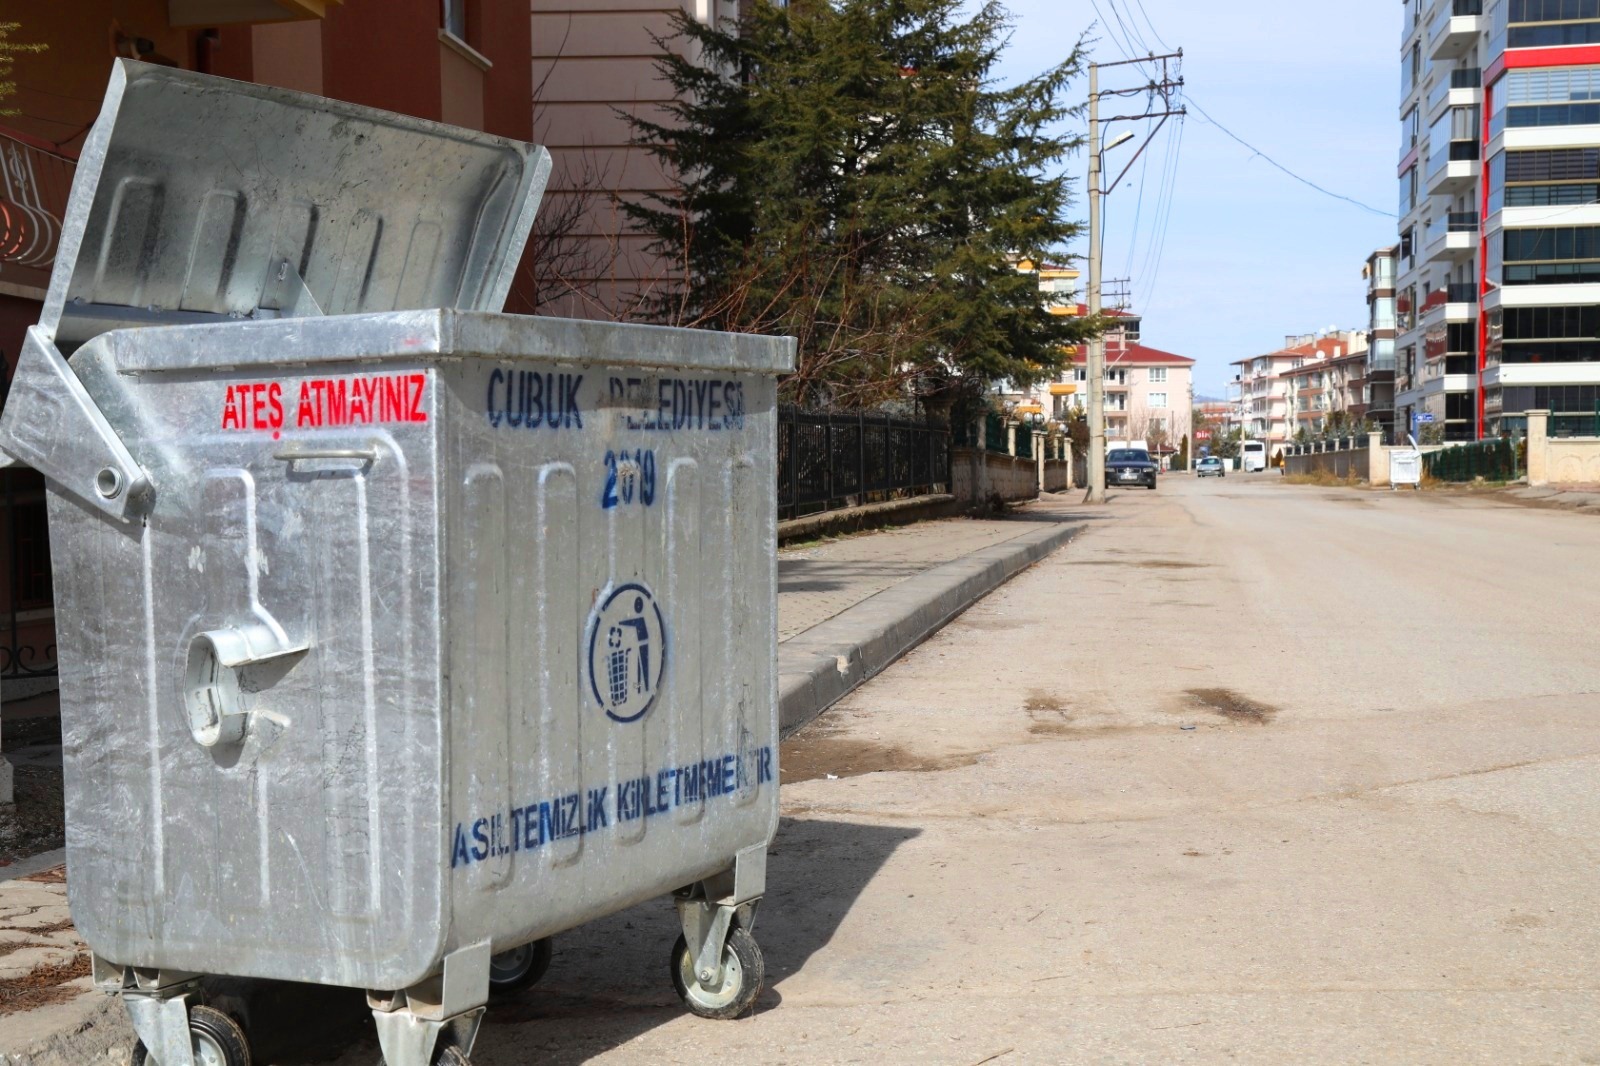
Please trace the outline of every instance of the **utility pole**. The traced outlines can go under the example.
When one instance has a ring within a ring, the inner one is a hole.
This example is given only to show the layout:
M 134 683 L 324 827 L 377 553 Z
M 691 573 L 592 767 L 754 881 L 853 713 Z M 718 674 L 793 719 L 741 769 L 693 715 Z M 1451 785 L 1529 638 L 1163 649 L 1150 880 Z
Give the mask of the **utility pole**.
M 1089 72 L 1089 117 L 1088 126 L 1090 151 L 1088 187 L 1090 238 L 1088 272 L 1087 312 L 1092 320 L 1101 312 L 1101 261 L 1102 257 L 1101 192 L 1102 149 L 1099 125 L 1099 64 L 1090 63 Z M 1089 440 L 1086 467 L 1088 480 L 1086 503 L 1103 504 L 1105 500 L 1105 470 L 1106 454 L 1104 398 L 1104 351 L 1102 338 L 1098 334 L 1089 340 L 1087 367 Z
M 1108 307 L 1117 311 L 1126 311 L 1131 305 L 1131 278 L 1120 278 L 1118 279 L 1102 279 L 1101 290 L 1102 308 Z
M 1089 70 L 1089 254 L 1086 304 L 1090 319 L 1097 318 L 1102 311 L 1102 198 L 1115 188 L 1169 118 L 1187 114 L 1183 107 L 1173 107 L 1173 94 L 1183 86 L 1183 78 L 1169 76 L 1169 62 L 1182 61 L 1182 49 L 1170 54 L 1107 64 L 1090 63 Z M 1122 134 L 1109 145 L 1101 144 L 1099 104 L 1102 96 L 1132 96 L 1148 92 L 1150 107 L 1143 115 L 1117 115 L 1107 122 L 1161 119 L 1119 176 L 1108 186 L 1103 184 L 1104 151 L 1133 138 L 1133 133 Z M 1105 498 L 1105 353 L 1103 337 L 1097 335 L 1089 341 L 1086 371 L 1089 438 L 1088 446 L 1086 503 L 1103 505 Z M 1146 85 L 1124 90 L 1099 91 L 1100 69 L 1139 64 L 1160 65 L 1160 77 L 1152 77 Z M 1154 109 L 1158 99 L 1164 110 Z

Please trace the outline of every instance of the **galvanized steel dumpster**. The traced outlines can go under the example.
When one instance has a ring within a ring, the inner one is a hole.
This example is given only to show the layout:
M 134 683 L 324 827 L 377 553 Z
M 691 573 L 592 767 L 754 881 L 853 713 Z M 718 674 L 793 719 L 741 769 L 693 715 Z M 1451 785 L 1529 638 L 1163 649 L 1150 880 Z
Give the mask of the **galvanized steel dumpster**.
M 777 814 L 774 381 L 793 364 L 792 340 L 499 315 L 550 165 L 544 149 L 288 92 L 123 61 L 83 154 L 43 319 L 30 331 L 0 430 L 0 450 L 48 476 L 60 664 L 70 902 L 103 984 L 122 993 L 150 1059 L 164 1066 L 244 1062 L 236 1023 L 198 1003 L 200 975 L 227 974 L 366 988 L 388 1066 L 466 1063 L 494 974 L 509 984 L 527 976 L 543 938 L 656 895 L 676 893 L 686 935 L 672 953 L 672 977 L 691 1009 L 711 1017 L 742 1012 L 761 985 L 761 957 L 750 934 Z

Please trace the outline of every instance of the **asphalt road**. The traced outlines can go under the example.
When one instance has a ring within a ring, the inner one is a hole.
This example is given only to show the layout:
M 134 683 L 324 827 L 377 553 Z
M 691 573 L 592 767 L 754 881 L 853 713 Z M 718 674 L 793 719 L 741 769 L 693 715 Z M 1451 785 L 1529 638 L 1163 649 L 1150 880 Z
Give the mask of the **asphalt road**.
M 1113 492 L 1107 521 L 980 604 L 785 747 L 785 816 L 757 929 L 771 982 L 755 1017 L 729 1024 L 694 1020 L 675 1003 L 665 968 L 676 919 L 664 901 L 564 936 L 546 984 L 490 1014 L 474 1066 L 538 1063 L 1197 1063 L 1600 1063 L 1600 757 L 1600 518 L 1471 498 L 1287 486 L 1269 474 L 1214 481 L 1167 478 L 1158 492 Z M 371 1066 L 371 1044 L 337 1059 Z

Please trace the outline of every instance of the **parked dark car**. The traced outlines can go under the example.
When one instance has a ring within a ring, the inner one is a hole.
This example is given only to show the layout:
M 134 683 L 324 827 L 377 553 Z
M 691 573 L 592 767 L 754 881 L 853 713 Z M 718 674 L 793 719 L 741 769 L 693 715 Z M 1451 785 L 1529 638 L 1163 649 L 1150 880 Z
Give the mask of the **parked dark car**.
M 1106 487 L 1143 485 L 1153 491 L 1157 486 L 1157 464 L 1151 460 L 1146 452 L 1130 449 L 1115 449 L 1108 452 L 1106 464 Z

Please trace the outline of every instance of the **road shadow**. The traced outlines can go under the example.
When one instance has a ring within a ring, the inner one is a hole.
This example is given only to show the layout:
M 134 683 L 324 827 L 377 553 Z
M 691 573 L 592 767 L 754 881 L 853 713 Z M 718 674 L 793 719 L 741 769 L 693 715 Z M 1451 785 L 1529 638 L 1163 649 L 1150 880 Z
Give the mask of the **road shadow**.
M 537 1061 L 543 1066 L 569 1066 L 589 1060 L 687 1014 L 673 990 L 668 967 L 670 951 L 681 929 L 672 902 L 660 898 L 558 936 L 550 972 L 539 986 L 490 1006 L 472 1059 L 491 1063 Z M 832 940 L 846 914 L 899 846 L 921 834 L 917 828 L 860 825 L 807 818 L 784 819 L 769 856 L 768 893 L 759 910 L 755 932 L 766 962 L 767 982 L 755 1012 L 781 1009 L 782 985 Z M 378 1060 L 376 1037 L 361 992 L 299 985 L 270 985 L 251 996 L 250 1027 L 256 1061 L 267 1066 L 369 1066 Z

